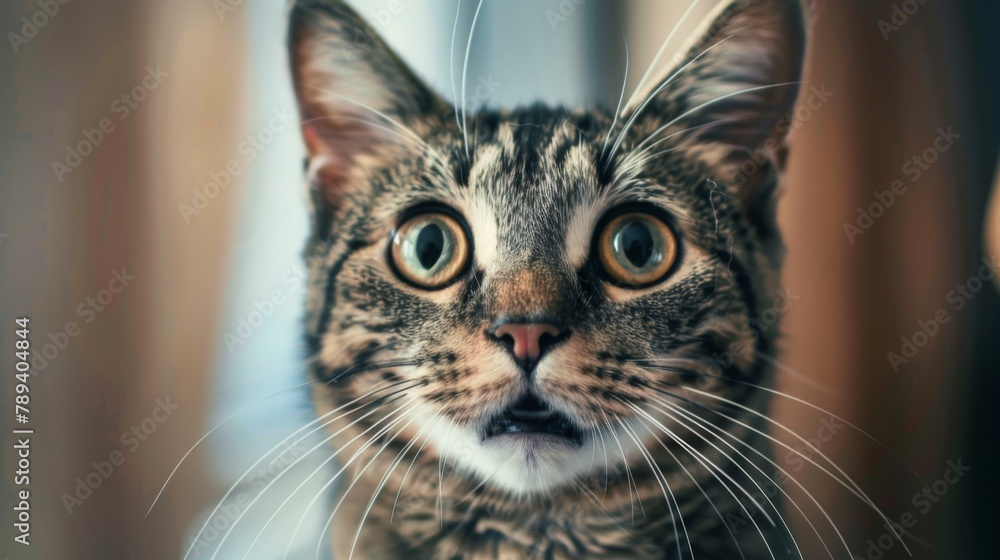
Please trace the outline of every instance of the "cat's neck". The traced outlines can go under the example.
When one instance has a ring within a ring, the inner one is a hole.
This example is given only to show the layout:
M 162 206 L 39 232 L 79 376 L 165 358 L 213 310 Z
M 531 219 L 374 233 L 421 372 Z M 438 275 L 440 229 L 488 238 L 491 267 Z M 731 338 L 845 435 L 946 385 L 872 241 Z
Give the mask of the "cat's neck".
M 626 467 L 622 464 L 601 468 L 567 486 L 544 493 L 516 497 L 457 472 L 442 471 L 436 458 L 422 458 L 396 461 L 397 453 L 385 453 L 343 485 L 335 503 L 341 503 L 332 528 L 335 557 L 348 558 L 357 536 L 357 550 L 365 550 L 375 558 L 451 558 L 460 552 L 462 558 L 546 558 L 549 551 L 558 552 L 553 557 L 621 558 L 663 558 L 666 550 L 677 550 L 676 534 L 682 533 L 683 524 L 701 527 L 724 524 L 727 513 L 731 519 L 745 519 L 744 508 L 720 485 L 693 482 L 713 475 L 697 463 L 654 471 L 644 464 Z M 668 457 L 653 456 L 655 464 L 670 465 Z M 764 517 L 746 520 L 746 524 L 766 522 Z

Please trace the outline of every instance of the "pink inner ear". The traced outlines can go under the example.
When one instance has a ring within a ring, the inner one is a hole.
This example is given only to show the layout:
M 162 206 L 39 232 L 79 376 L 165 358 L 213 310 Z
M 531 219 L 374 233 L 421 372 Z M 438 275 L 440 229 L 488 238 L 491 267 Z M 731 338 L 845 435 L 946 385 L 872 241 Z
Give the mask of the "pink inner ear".
M 303 136 L 308 152 L 312 155 L 324 153 L 328 153 L 329 149 L 324 144 L 323 138 L 311 124 L 304 123 L 302 126 L 302 130 Z

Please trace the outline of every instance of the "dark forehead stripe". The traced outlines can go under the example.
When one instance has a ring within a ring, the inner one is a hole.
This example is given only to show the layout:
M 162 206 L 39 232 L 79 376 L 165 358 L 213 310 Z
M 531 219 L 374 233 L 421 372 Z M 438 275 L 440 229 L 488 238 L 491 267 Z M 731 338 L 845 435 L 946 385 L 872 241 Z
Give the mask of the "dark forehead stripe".
M 546 106 L 541 103 L 509 112 L 487 111 L 476 117 L 474 121 L 476 144 L 480 146 L 493 144 L 501 149 L 500 163 L 506 173 L 516 173 L 519 184 L 526 185 L 534 184 L 547 177 L 558 176 L 570 149 L 575 145 L 588 142 L 592 145 L 602 138 L 611 121 L 602 110 L 596 109 L 591 112 L 568 113 L 563 110 Z M 499 137 L 501 129 L 509 125 L 513 142 L 512 150 L 507 149 Z M 564 128 L 572 128 L 573 134 L 565 134 Z M 552 158 L 548 159 L 545 155 L 552 149 Z
M 494 211 L 498 221 L 498 243 L 509 251 L 523 257 L 532 256 L 561 257 L 565 248 L 552 240 L 563 239 L 575 208 L 587 195 L 599 195 L 596 191 L 588 192 L 586 186 L 597 184 L 598 178 L 596 172 L 601 144 L 611 120 L 603 111 L 570 113 L 562 109 L 538 104 L 508 112 L 485 112 L 474 120 L 475 135 L 471 153 L 478 158 L 471 166 L 472 181 Z M 580 155 L 591 160 L 567 165 L 568 158 L 575 148 L 580 148 Z

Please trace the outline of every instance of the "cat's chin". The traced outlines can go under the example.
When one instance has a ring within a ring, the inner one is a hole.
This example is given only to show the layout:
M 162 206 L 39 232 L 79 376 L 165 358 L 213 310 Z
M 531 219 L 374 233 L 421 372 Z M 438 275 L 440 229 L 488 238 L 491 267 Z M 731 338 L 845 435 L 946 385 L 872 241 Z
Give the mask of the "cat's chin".
M 481 442 L 479 455 L 472 461 L 468 461 L 480 477 L 488 483 L 518 494 L 545 492 L 562 485 L 570 483 L 575 477 L 591 467 L 592 450 L 580 439 L 542 432 L 524 432 L 520 433 L 505 433 L 488 438 Z

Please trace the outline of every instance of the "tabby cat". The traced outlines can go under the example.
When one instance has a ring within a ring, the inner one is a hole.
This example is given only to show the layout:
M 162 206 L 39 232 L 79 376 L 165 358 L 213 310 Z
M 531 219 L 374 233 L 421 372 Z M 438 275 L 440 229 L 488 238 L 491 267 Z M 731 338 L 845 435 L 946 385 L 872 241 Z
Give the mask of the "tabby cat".
M 764 422 L 775 332 L 760 329 L 756 317 L 776 303 L 782 243 L 775 225 L 776 193 L 784 159 L 785 120 L 796 99 L 805 41 L 802 9 L 795 0 L 737 0 L 720 7 L 672 70 L 614 110 L 537 106 L 466 114 L 426 87 L 356 13 L 339 0 L 297 0 L 290 11 L 290 62 L 301 115 L 313 204 L 313 232 L 306 251 L 310 272 L 306 327 L 314 400 L 341 466 L 323 546 L 338 559 L 453 558 L 796 558 L 779 496 L 753 500 L 760 483 L 774 476 Z

